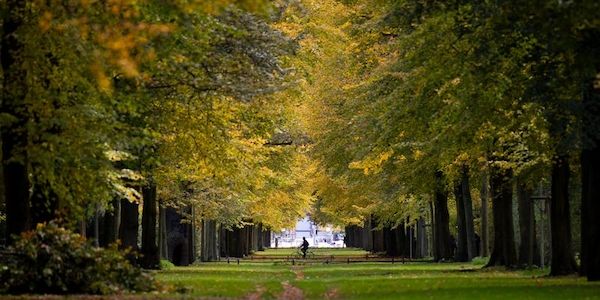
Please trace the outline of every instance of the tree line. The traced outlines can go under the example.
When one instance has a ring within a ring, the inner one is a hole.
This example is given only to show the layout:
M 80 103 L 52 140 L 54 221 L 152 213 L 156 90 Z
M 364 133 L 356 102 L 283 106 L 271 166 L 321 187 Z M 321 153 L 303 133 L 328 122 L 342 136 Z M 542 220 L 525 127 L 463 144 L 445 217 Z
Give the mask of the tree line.
M 53 222 L 87 236 L 98 246 L 106 246 L 118 240 L 122 248 L 140 249 L 142 256 L 139 263 L 148 268 L 157 268 L 160 256 L 193 261 L 201 249 L 203 259 L 214 259 L 217 237 L 232 248 L 223 255 L 248 254 L 249 250 L 238 250 L 242 246 L 251 249 L 262 248 L 270 230 L 287 226 L 303 215 L 310 198 L 300 184 L 304 161 L 301 143 L 287 142 L 296 139 L 295 125 L 288 118 L 295 99 L 279 95 L 296 80 L 286 60 L 299 48 L 298 44 L 271 25 L 278 20 L 279 5 L 263 1 L 180 1 L 169 3 L 158 1 L 6 1 L 0 3 L 3 12 L 1 53 L 2 71 L 1 134 L 2 152 L 2 204 L 0 214 L 8 245 L 17 234 L 36 228 L 37 223 Z
M 424 216 L 428 221 L 433 256 L 436 261 L 473 259 L 480 235 L 482 254 L 487 254 L 487 244 L 491 244 L 491 256 L 488 265 L 514 267 L 539 258 L 537 241 L 535 208 L 548 200 L 551 243 L 551 275 L 563 275 L 578 272 L 592 280 L 598 280 L 598 227 L 597 158 L 600 129 L 597 118 L 599 98 L 598 64 L 600 24 L 597 1 L 530 1 L 526 3 L 511 1 L 357 1 L 306 2 L 316 13 L 308 15 L 298 8 L 296 15 L 303 16 L 295 21 L 309 29 L 300 33 L 311 48 L 303 52 L 301 66 L 311 76 L 303 88 L 303 95 L 312 101 L 303 109 L 306 126 L 315 143 L 311 149 L 317 172 L 312 181 L 317 195 L 314 215 L 323 222 L 370 227 L 376 219 L 375 231 L 414 226 Z M 487 235 L 489 225 L 494 236 Z M 574 250 L 578 249 L 578 264 Z

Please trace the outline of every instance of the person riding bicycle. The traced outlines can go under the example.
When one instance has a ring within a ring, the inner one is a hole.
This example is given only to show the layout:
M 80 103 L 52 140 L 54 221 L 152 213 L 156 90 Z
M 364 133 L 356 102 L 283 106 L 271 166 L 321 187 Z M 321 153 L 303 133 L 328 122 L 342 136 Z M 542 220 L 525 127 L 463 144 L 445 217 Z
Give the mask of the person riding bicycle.
M 303 242 L 301 246 L 300 247 L 301 250 L 303 254 L 303 258 L 305 259 L 306 258 L 306 254 L 309 246 L 309 244 L 305 237 L 303 237 Z

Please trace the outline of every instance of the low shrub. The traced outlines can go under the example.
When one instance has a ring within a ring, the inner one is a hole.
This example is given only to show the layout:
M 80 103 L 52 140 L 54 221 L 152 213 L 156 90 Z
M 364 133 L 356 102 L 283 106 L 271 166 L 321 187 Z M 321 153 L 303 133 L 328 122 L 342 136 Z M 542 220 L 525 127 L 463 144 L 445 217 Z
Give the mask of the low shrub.
M 130 292 L 150 291 L 156 289 L 156 282 L 151 275 L 132 265 L 125 257 L 128 253 L 118 250 L 116 244 L 106 249 L 93 247 L 85 238 L 53 223 L 37 225 L 36 230 L 23 233 L 13 244 L 7 248 L 0 262 L 0 292 L 12 294 L 108 294 Z
M 160 269 L 163 270 L 167 270 L 175 268 L 175 266 L 172 262 L 162 259 L 164 260 L 160 260 Z

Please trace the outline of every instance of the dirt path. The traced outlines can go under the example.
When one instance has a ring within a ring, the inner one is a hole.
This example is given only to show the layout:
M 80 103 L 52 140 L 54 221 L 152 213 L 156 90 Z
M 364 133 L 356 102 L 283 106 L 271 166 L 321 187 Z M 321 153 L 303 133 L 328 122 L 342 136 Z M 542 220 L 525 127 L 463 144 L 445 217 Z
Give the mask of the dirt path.
M 339 295 L 339 292 L 337 288 L 330 288 L 324 295 L 324 299 L 331 300 L 338 299 Z
M 303 291 L 297 287 L 296 287 L 292 285 L 287 281 L 283 281 L 282 284 L 284 290 L 278 297 L 279 300 L 303 300 L 304 298 Z
M 297 266 L 292 266 L 291 270 L 295 273 L 297 281 L 305 279 L 304 278 L 304 276 L 303 267 Z
M 262 296 L 266 290 L 266 288 L 260 285 L 257 285 L 256 288 L 255 292 L 252 293 L 243 298 L 246 300 L 258 300 L 262 299 Z
M 303 291 L 299 288 L 293 285 L 288 281 L 281 282 L 283 289 L 283 291 L 278 297 L 279 300 L 303 300 L 304 298 Z M 291 266 L 291 270 L 295 275 L 295 281 L 299 281 L 304 280 L 304 276 L 303 267 L 299 266 Z

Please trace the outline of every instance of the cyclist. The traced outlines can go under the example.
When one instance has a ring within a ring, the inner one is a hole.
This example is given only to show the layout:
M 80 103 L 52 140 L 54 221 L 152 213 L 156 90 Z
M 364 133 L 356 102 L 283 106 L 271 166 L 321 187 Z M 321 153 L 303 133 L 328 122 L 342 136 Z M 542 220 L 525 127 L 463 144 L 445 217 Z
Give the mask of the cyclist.
M 306 258 L 306 254 L 309 246 L 309 244 L 305 237 L 303 237 L 303 241 L 301 247 L 300 245 L 300 250 L 301 250 L 303 254 L 303 258 L 305 259 Z

